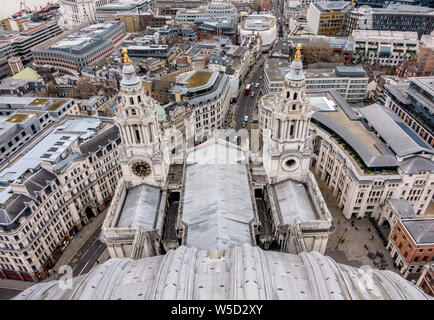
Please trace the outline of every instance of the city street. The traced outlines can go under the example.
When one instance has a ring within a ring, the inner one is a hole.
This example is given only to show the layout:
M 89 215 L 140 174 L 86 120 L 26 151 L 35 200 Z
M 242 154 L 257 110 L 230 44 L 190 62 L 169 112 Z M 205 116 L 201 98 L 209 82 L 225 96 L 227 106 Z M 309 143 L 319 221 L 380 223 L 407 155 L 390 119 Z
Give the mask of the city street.
M 56 274 L 51 276 L 49 280 L 59 279 L 63 275 L 59 273 L 59 268 L 63 265 L 69 265 L 73 270 L 73 276 L 75 277 L 88 272 L 92 269 L 98 259 L 102 254 L 106 248 L 105 244 L 100 241 L 99 238 L 101 227 L 105 217 L 107 210 L 106 210 L 97 217 L 92 218 L 92 222 L 84 227 L 73 240 L 57 263 L 54 268 Z
M 0 288 L 0 300 L 9 300 L 19 294 L 22 290 L 16 289 L 8 289 Z
M 248 75 L 247 77 L 248 81 L 241 88 L 242 93 L 241 94 L 240 99 L 237 103 L 234 119 L 235 123 L 236 121 L 235 128 L 236 132 L 243 127 L 244 116 L 247 115 L 250 122 L 253 118 L 257 118 L 253 111 L 255 103 L 259 95 L 259 93 L 262 89 L 264 78 L 263 79 L 264 69 L 264 63 L 269 54 L 264 54 L 255 66 L 251 72 L 253 75 Z M 244 94 L 244 89 L 249 82 L 251 85 L 249 96 Z M 255 88 L 256 83 L 260 83 L 259 88 Z M 251 96 L 252 92 L 255 93 L 253 97 Z M 259 78 L 262 76 L 262 79 Z
M 99 240 L 100 229 L 96 229 L 91 235 L 83 244 L 70 260 L 67 264 L 73 268 L 73 273 L 74 277 L 84 274 L 90 271 L 100 256 L 106 248 L 105 244 Z M 61 275 L 57 276 L 60 277 Z

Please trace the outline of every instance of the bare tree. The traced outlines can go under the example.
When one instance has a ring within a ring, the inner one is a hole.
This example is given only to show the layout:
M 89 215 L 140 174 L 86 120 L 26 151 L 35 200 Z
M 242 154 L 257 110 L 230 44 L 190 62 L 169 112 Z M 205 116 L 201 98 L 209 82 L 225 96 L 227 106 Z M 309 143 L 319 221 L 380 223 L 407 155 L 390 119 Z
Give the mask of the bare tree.
M 77 85 L 73 87 L 73 88 L 71 93 L 74 98 L 81 99 L 87 99 L 97 93 L 97 89 L 88 79 L 84 78 L 80 78 L 77 82 Z
M 319 62 L 334 63 L 340 63 L 344 62 L 344 58 L 339 54 L 334 52 L 334 49 L 330 46 L 328 42 L 324 41 L 320 41 L 308 44 L 303 46 L 303 61 L 306 65 Z
M 52 97 L 57 97 L 59 96 L 61 91 L 53 81 L 49 81 L 46 86 L 47 96 Z

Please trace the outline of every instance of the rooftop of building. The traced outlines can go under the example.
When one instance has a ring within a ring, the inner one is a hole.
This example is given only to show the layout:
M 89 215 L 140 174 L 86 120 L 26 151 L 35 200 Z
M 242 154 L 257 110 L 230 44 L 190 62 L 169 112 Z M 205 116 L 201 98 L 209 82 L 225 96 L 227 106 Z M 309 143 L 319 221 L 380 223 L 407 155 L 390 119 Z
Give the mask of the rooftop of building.
M 412 219 L 403 219 L 402 222 L 403 225 L 417 244 L 434 244 L 434 219 L 430 218 L 416 218 Z
M 312 120 L 324 127 L 337 138 L 337 142 L 348 155 L 359 173 L 363 173 L 362 168 L 375 169 L 387 168 L 391 169 L 399 167 L 405 172 L 434 171 L 434 161 L 419 155 L 434 153 L 433 149 L 407 126 L 401 118 L 383 106 L 375 104 L 358 109 L 358 114 L 346 103 L 338 93 L 333 90 L 327 93 L 309 93 L 310 97 L 325 96 L 333 102 L 332 108 L 321 108 L 313 114 Z M 398 157 L 405 160 L 398 161 Z
M 186 80 L 187 82 L 187 88 L 194 88 L 203 86 L 208 83 L 213 73 L 209 71 L 196 71 Z
M 124 24 L 118 21 L 114 21 L 112 22 L 107 22 L 82 26 L 77 27 L 56 37 L 37 46 L 35 50 L 45 50 L 65 52 L 69 54 L 83 54 L 87 51 L 101 44 L 110 39 L 108 35 L 116 28 Z
M 434 153 L 433 149 L 407 126 L 404 121 L 404 120 L 388 109 L 383 106 L 376 104 L 365 107 L 359 108 L 359 112 L 363 115 L 368 124 L 375 129 L 375 130 L 394 152 L 398 157 L 404 157 L 412 154 L 425 153 Z
M 42 84 L 45 81 L 41 78 L 35 78 L 27 79 L 23 78 L 17 79 L 10 77 L 11 78 L 6 78 L 0 85 L 0 90 L 4 90 L 9 91 L 16 90 L 20 88 L 25 90 L 27 89 L 29 84 L 33 83 L 33 84 L 38 83 Z M 34 96 L 34 92 L 30 92 L 29 95 Z
M 415 13 L 419 12 L 423 13 L 434 12 L 434 8 L 432 8 L 425 6 L 410 5 L 404 4 L 395 3 L 391 3 L 385 8 L 372 8 L 374 12 L 388 12 L 397 13 L 404 12 Z
M 311 4 L 316 7 L 319 11 L 324 12 L 332 12 L 330 13 L 344 11 L 348 6 L 352 5 L 352 2 L 346 1 L 333 1 L 329 2 L 316 2 Z
M 368 77 L 365 71 L 362 67 L 338 66 L 333 69 L 305 69 L 304 71 L 306 79 L 325 78 L 334 78 L 338 77 L 347 78 L 368 78 Z
M 167 50 L 171 49 L 168 45 L 164 44 L 151 44 L 147 45 L 136 45 L 128 46 L 128 50 L 133 49 L 150 50 Z
M 29 79 L 34 80 L 42 78 L 36 71 L 29 67 L 27 67 L 12 77 L 12 79 L 16 79 L 14 80 L 21 79 Z
M 365 71 L 362 67 L 338 66 L 332 68 L 303 69 L 303 71 L 306 79 L 339 78 L 368 78 L 368 77 Z M 289 71 L 290 67 L 290 61 L 283 59 L 268 59 L 265 64 L 264 72 L 267 74 L 267 78 L 272 82 L 281 82 L 284 80 L 285 74 Z
M 425 46 L 423 47 L 432 48 L 430 49 L 434 50 L 434 30 L 431 34 L 427 35 L 423 35 L 421 36 L 420 45 Z
M 39 98 L 29 97 L 31 98 L 23 97 L 0 97 L 0 109 L 10 109 L 27 111 L 42 111 L 53 112 L 58 110 L 67 103 L 72 101 L 72 99 L 64 98 Z
M 85 156 L 98 151 L 104 146 L 113 141 L 120 139 L 119 130 L 117 126 L 113 125 L 106 129 L 101 131 L 96 135 L 85 141 L 79 145 L 81 153 Z
M 304 183 L 293 180 L 287 180 L 276 184 L 272 187 L 276 196 L 278 209 L 282 218 L 282 224 L 289 224 L 298 221 L 310 221 L 319 220 L 319 215 L 316 211 L 309 193 L 309 191 Z
M 17 112 L 12 115 L 6 120 L 4 121 L 15 123 L 21 123 L 25 121 L 29 116 L 28 114 L 20 112 L 20 113 Z
M 156 220 L 157 215 L 161 198 L 161 193 L 160 188 L 144 184 L 136 186 L 127 190 L 127 194 L 122 207 L 122 210 L 119 215 L 119 218 L 115 226 L 118 228 L 142 228 L 146 230 L 151 230 L 155 228 Z
M 125 2 L 121 3 L 110 3 L 100 6 L 96 8 L 96 12 L 113 11 L 129 11 L 133 10 L 137 8 L 137 4 L 135 3 L 128 2 Z
M 89 137 L 96 133 L 101 125 L 101 120 L 90 118 L 84 118 L 82 119 L 75 119 L 67 120 L 62 124 L 52 130 L 48 135 L 44 137 L 28 151 L 22 155 L 9 166 L 0 172 L 0 184 L 6 187 L 9 183 L 21 178 L 19 177 L 29 169 L 34 170 L 40 167 L 41 161 L 46 161 L 56 163 L 64 159 L 66 153 L 70 148 L 72 143 L 80 138 L 84 139 Z
M 415 217 L 415 212 L 413 207 L 411 203 L 404 199 L 387 199 L 394 208 L 395 209 L 398 216 L 398 217 L 403 218 Z
M 291 43 L 294 48 L 298 43 L 302 44 L 302 49 L 307 45 L 316 43 L 324 41 L 328 43 L 332 48 L 339 48 L 345 51 L 354 51 L 355 47 L 355 43 L 354 40 L 344 37 L 330 37 L 319 35 L 305 35 L 301 36 L 290 36 L 289 39 Z
M 197 68 L 190 72 L 185 73 L 179 76 L 177 84 L 170 89 L 170 92 L 173 94 L 178 91 L 180 92 L 181 96 L 188 96 L 192 99 L 200 96 L 206 94 L 216 91 L 220 86 L 216 87 L 217 84 L 219 84 L 222 77 L 219 72 L 207 69 L 201 68 Z
M 284 59 L 267 59 L 265 63 L 264 71 L 271 82 L 282 82 L 287 72 L 289 72 L 290 67 L 290 63 L 288 60 Z M 306 72 L 306 70 L 303 71 Z
M 228 249 L 244 243 L 251 243 L 251 236 L 250 223 L 254 220 L 254 215 L 246 157 L 240 148 L 225 141 L 215 141 L 211 140 L 187 152 L 186 174 L 184 184 L 185 189 L 184 196 L 182 222 L 187 225 L 187 246 L 202 249 Z
M 407 83 L 388 83 L 384 84 L 384 88 L 401 102 L 404 104 L 410 104 L 410 101 L 406 92 L 409 88 L 409 82 L 405 82 Z
M 433 97 L 434 97 L 434 76 L 430 76 L 432 77 L 412 77 L 408 79 L 411 81 L 409 82 L 414 84 L 428 93 Z M 434 102 L 432 101 L 430 101 L 433 106 L 434 106 Z
M 400 31 L 378 30 L 359 30 L 357 29 L 352 31 L 352 39 L 358 40 L 366 38 L 367 40 L 372 41 L 377 39 L 386 40 L 393 42 L 397 42 L 405 40 L 406 41 L 411 41 L 418 42 L 418 36 L 417 32 L 405 31 Z
M 239 25 L 242 30 L 253 31 L 261 31 L 276 27 L 276 19 L 275 17 L 271 15 L 262 14 L 260 15 L 251 15 L 247 16 L 244 20 L 243 19 L 240 25 Z

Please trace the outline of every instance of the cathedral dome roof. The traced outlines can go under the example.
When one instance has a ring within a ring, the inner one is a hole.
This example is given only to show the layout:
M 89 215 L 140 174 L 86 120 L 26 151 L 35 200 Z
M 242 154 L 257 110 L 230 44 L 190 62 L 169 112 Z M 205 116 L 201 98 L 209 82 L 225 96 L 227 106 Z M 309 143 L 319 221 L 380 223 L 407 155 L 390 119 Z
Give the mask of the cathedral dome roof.
M 375 299 L 396 299 L 401 300 L 432 299 L 417 287 L 394 272 L 385 270 L 356 268 L 336 263 L 334 260 L 315 251 L 292 254 L 265 250 L 245 244 L 225 251 L 217 250 L 211 251 L 182 246 L 175 250 L 171 250 L 165 255 L 133 260 L 129 258 L 119 258 L 111 259 L 93 269 L 90 273 L 81 276 L 73 281 L 73 288 L 65 288 L 54 281 L 37 284 L 27 289 L 13 299 L 26 299 L 32 300 L 77 299 L 97 300 L 168 299 L 186 300 L 211 299 L 229 300 L 242 299 L 278 299 L 289 300 L 306 299 L 310 300 Z

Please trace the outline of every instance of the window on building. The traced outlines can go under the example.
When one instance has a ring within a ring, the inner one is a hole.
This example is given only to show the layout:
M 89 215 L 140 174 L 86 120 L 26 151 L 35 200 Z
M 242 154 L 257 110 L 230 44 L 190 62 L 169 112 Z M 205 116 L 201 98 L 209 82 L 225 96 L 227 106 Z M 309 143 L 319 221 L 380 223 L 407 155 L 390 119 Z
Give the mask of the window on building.
M 136 135 L 137 143 L 141 143 L 140 134 L 138 129 L 135 130 Z

